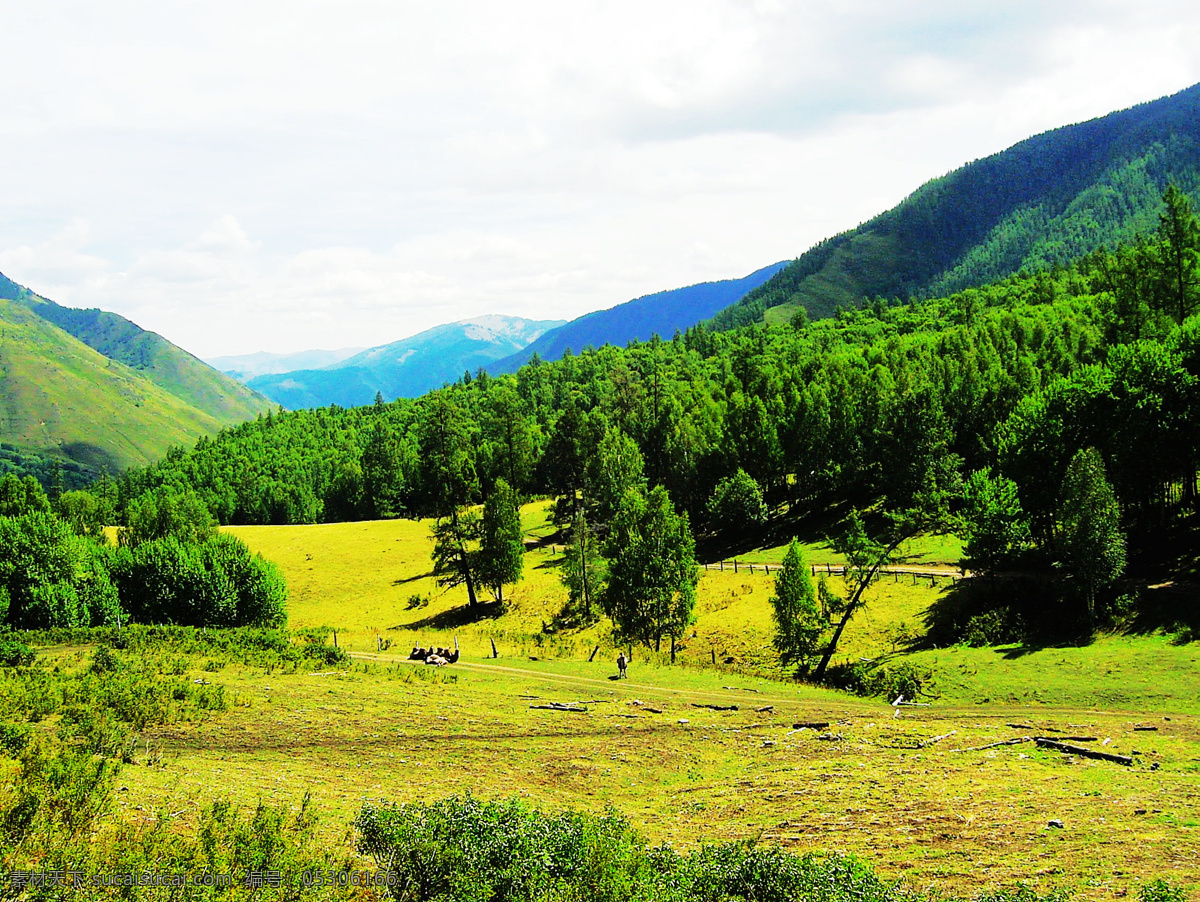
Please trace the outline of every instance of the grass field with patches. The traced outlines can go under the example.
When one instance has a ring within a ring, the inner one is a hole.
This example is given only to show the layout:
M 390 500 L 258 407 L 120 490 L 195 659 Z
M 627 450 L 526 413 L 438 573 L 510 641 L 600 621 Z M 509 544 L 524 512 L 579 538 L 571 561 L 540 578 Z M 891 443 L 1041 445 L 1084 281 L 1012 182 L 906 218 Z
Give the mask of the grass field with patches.
M 694 636 L 685 640 L 679 667 L 636 647 L 629 680 L 617 681 L 605 625 L 574 632 L 544 633 L 566 596 L 557 578 L 561 554 L 547 547 L 531 549 L 505 614 L 473 622 L 463 614 L 464 590 L 439 591 L 430 572 L 428 523 L 392 522 L 231 529 L 282 568 L 291 588 L 291 627 L 334 626 L 355 664 L 329 673 L 292 673 L 230 664 L 211 672 L 193 660 L 191 678 L 222 683 L 235 703 L 201 724 L 158 727 L 147 737 L 165 751 L 161 766 L 129 767 L 121 775 L 120 815 L 133 821 L 167 815 L 185 819 L 214 796 L 297 805 L 311 791 L 332 843 L 349 843 L 346 824 L 366 800 L 429 801 L 468 791 L 485 798 L 522 797 L 545 808 L 617 809 L 652 839 L 683 847 L 732 839 L 767 841 L 794 851 L 845 851 L 863 856 L 881 873 L 917 888 L 965 895 L 1027 882 L 1042 891 L 1059 886 L 1089 900 L 1121 898 L 1146 880 L 1165 876 L 1194 888 L 1200 877 L 1200 646 L 1173 643 L 1168 637 L 1106 636 L 1082 647 L 905 650 L 896 637 L 921 633 L 926 612 L 948 587 L 897 576 L 881 581 L 843 639 L 846 658 L 895 656 L 936 673 L 930 706 L 900 708 L 786 680 L 769 652 L 772 576 L 746 568 L 702 571 Z M 1034 735 L 1092 738 L 1084 744 L 1132 757 L 1131 767 L 1067 755 L 1028 743 L 992 744 Z M 435 669 L 402 661 L 413 643 L 449 645 L 457 635 L 465 653 L 457 666 Z M 542 505 L 523 511 L 528 532 L 546 534 Z M 541 710 L 548 702 L 583 702 L 583 713 Z M 760 550 L 762 562 L 778 560 L 778 548 Z M 377 653 L 379 637 L 393 640 L 389 651 Z

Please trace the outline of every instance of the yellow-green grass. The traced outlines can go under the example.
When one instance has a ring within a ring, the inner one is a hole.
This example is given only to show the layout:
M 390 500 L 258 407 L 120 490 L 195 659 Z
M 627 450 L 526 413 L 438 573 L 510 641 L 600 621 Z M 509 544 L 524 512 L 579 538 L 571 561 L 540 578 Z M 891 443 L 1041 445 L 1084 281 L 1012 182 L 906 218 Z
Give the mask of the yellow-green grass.
M 464 589 L 437 590 L 430 572 L 428 522 L 391 521 L 304 527 L 235 528 L 251 547 L 280 564 L 291 586 L 291 626 L 339 626 L 339 643 L 357 656 L 354 668 L 322 675 L 270 674 L 232 667 L 213 675 L 245 703 L 200 728 L 162 730 L 168 767 L 130 771 L 128 805 L 156 810 L 225 792 L 249 803 L 261 796 L 294 803 L 308 789 L 339 826 L 367 799 L 428 800 L 468 790 L 490 798 L 518 795 L 548 807 L 617 808 L 653 838 L 679 844 L 759 837 L 795 850 L 842 850 L 862 854 L 886 874 L 953 893 L 1030 881 L 1039 887 L 1068 886 L 1088 898 L 1112 898 L 1155 876 L 1200 881 L 1200 672 L 1197 645 L 1175 645 L 1166 637 L 1103 636 L 1088 646 L 1050 649 L 931 649 L 906 654 L 902 639 L 921 635 L 929 607 L 950 584 L 900 575 L 882 579 L 845 634 L 839 659 L 892 657 L 935 672 L 932 706 L 894 710 L 886 704 L 751 674 L 783 676 L 770 650 L 772 576 L 746 568 L 702 571 L 694 636 L 685 638 L 679 667 L 636 647 L 630 680 L 617 683 L 604 623 L 576 632 L 542 633 L 566 598 L 557 576 L 562 550 L 532 549 L 503 616 L 444 629 L 413 625 L 466 604 Z M 1087 745 L 1137 757 L 1130 768 L 1037 749 L 1030 743 L 963 752 L 1016 736 L 1095 736 Z M 445 671 L 401 662 L 411 643 L 448 645 L 458 635 L 464 660 Z M 536 710 L 532 703 L 592 700 L 585 715 Z M 522 511 L 526 530 L 546 534 L 544 503 Z M 432 599 L 426 608 L 405 610 L 414 593 Z M 740 706 L 729 713 L 693 707 L 693 703 Z M 376 655 L 377 636 L 394 639 L 391 651 Z M 831 722 L 824 730 L 793 729 L 809 720 Z M 488 659 L 494 638 L 501 658 Z
M 121 774 L 121 813 L 134 821 L 162 811 L 184 818 L 216 794 L 250 805 L 259 799 L 292 804 L 311 791 L 333 841 L 343 841 L 344 825 L 366 800 L 427 801 L 466 791 L 487 798 L 518 796 L 545 808 L 615 809 L 629 816 L 649 838 L 682 847 L 732 839 L 762 839 L 795 851 L 838 850 L 863 855 L 884 875 L 904 878 L 915 888 L 964 893 L 1027 881 L 1040 888 L 1068 887 L 1086 898 L 1112 898 L 1146 879 L 1165 875 L 1190 884 L 1200 878 L 1200 723 L 1192 716 L 1132 718 L 1098 711 L 1035 710 L 998 704 L 968 708 L 907 708 L 898 719 L 885 704 L 737 675 L 634 661 L 628 681 L 614 681 L 612 662 L 465 659 L 446 671 L 385 659 L 332 673 L 287 675 L 234 667 L 193 676 L 225 683 L 239 703 L 200 726 L 162 728 L 152 736 L 165 750 L 164 766 L 128 768 Z M 1003 739 L 1036 734 L 1092 734 L 1120 754 L 1140 752 L 1133 767 L 1067 756 L 1025 744 L 968 751 Z M 531 707 L 553 701 L 587 703 L 585 713 L 554 712 Z M 797 730 L 796 723 L 829 720 L 829 727 Z M 716 711 L 696 704 L 739 705 L 736 711 Z M 1157 726 L 1157 732 L 1135 732 L 1134 726 Z
M 392 641 L 393 650 L 414 645 L 449 645 L 456 634 L 466 650 L 484 654 L 494 639 L 505 652 L 555 656 L 586 656 L 609 634 L 607 623 L 562 635 L 546 635 L 542 626 L 552 624 L 567 599 L 560 577 L 563 545 L 532 547 L 525 556 L 523 580 L 506 590 L 506 611 L 501 617 L 449 627 L 431 619 L 467 605 L 466 588 L 439 589 L 431 569 L 431 521 L 394 520 L 285 527 L 225 527 L 282 569 L 290 588 L 289 623 L 293 628 L 328 626 L 339 630 L 339 643 L 352 651 L 377 651 L 379 638 Z M 699 662 L 744 654 L 768 646 L 772 632 L 770 601 L 775 575 L 739 563 L 738 568 L 710 566 L 701 571 L 694 638 L 684 639 L 683 659 Z M 937 596 L 929 581 L 901 575 L 885 577 L 868 596 L 869 606 L 856 617 L 843 642 L 845 656 L 874 656 L 895 648 L 899 623 L 917 632 L 921 614 Z M 531 543 L 547 534 L 548 501 L 525 506 L 521 521 Z M 765 549 L 758 553 L 759 560 L 776 562 L 783 557 L 783 549 Z M 842 578 L 831 575 L 831 588 L 843 591 Z M 823 554 L 820 562 L 837 566 L 842 562 Z M 945 539 L 923 540 L 926 545 L 945 546 Z M 414 596 L 429 604 L 410 608 Z M 820 556 L 810 551 L 806 558 L 813 562 Z

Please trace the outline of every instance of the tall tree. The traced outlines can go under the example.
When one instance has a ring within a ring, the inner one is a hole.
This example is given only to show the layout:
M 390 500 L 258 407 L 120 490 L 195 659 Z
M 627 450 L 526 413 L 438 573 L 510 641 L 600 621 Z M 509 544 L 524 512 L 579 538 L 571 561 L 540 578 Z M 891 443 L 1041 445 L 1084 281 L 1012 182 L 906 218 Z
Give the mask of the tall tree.
M 435 545 L 433 558 L 439 584 L 445 586 L 466 585 L 470 607 L 478 605 L 476 589 L 476 552 L 472 544 L 478 540 L 478 515 L 465 509 L 478 492 L 478 479 L 476 474 L 469 421 L 463 410 L 451 401 L 444 391 L 431 394 L 418 425 L 421 454 L 422 484 L 429 509 L 438 518 L 434 529 Z
M 665 487 L 657 486 L 645 497 L 632 490 L 626 493 L 614 519 L 606 549 L 610 563 L 608 581 L 603 594 L 603 608 L 623 637 L 660 649 L 663 637 L 670 637 L 673 643 L 694 620 L 698 568 L 695 559 L 695 544 L 686 514 L 677 514 Z
M 530 479 L 535 454 L 534 425 L 530 417 L 526 415 L 523 402 L 515 390 L 506 384 L 493 383 L 487 395 L 487 409 L 483 424 L 492 449 L 494 475 L 505 479 L 513 490 L 520 494 Z
M 615 513 L 626 491 L 630 490 L 641 491 L 645 488 L 644 462 L 636 442 L 617 426 L 606 430 L 600 440 L 594 453 L 590 455 L 586 463 L 587 485 L 593 512 L 599 522 L 607 522 Z
M 1021 506 L 1016 483 L 985 468 L 971 474 L 965 484 L 965 503 L 962 518 L 962 531 L 965 541 L 963 565 L 973 570 L 992 575 L 1012 561 L 1013 556 L 1029 543 L 1031 535 L 1028 521 Z
M 361 455 L 361 497 L 359 503 L 366 508 L 368 516 L 377 519 L 386 519 L 398 517 L 404 512 L 405 506 L 403 502 L 405 483 L 402 465 L 400 442 L 388 424 L 380 416 L 371 429 Z M 341 477 L 348 480 L 349 472 L 342 472 Z M 377 401 L 376 410 L 382 409 L 382 403 Z M 348 482 L 343 488 L 352 491 Z
M 572 522 L 571 537 L 561 573 L 561 578 L 568 591 L 568 610 L 573 619 L 588 624 L 597 618 L 597 603 L 601 592 L 603 576 L 603 559 L 600 554 L 600 541 L 587 520 L 585 511 L 580 509 Z
M 783 665 L 804 665 L 819 652 L 820 642 L 826 623 L 817 605 L 816 596 L 810 573 L 804 562 L 797 541 L 792 539 L 775 582 L 775 593 L 770 599 L 775 627 L 773 643 Z
M 1090 621 L 1095 619 L 1095 600 L 1097 592 L 1122 574 L 1126 561 L 1126 545 L 1119 521 L 1119 507 L 1113 490 L 1107 479 L 1102 458 L 1097 450 L 1089 447 L 1079 451 L 1068 465 L 1059 512 L 1062 565 L 1080 583 Z
M 499 479 L 485 502 L 481 522 L 478 567 L 480 581 L 492 591 L 496 602 L 503 604 L 503 585 L 516 583 L 521 577 L 523 566 L 524 543 L 516 494 L 504 479 Z
M 1160 214 L 1160 260 L 1164 297 L 1177 321 L 1181 323 L 1195 310 L 1200 299 L 1197 292 L 1200 285 L 1200 228 L 1187 195 L 1171 183 L 1162 198 L 1166 209 Z

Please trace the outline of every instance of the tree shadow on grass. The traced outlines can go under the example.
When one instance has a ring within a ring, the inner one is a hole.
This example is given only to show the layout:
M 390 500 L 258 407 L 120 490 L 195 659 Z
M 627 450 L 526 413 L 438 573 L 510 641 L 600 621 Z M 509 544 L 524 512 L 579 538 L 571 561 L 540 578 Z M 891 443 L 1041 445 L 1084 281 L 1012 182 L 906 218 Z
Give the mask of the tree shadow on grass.
M 926 634 L 914 647 L 941 648 L 964 644 L 974 647 L 990 647 L 1010 661 L 1048 648 L 1079 647 L 1091 644 L 1094 637 L 1083 608 L 1065 589 L 1063 583 L 1050 574 L 1014 574 L 995 578 L 977 577 L 960 580 L 943 590 L 924 615 Z
M 842 524 L 849 511 L 848 504 L 815 511 L 798 509 L 772 518 L 762 526 L 736 531 L 709 532 L 697 535 L 696 555 L 698 561 L 711 563 L 729 559 L 761 549 L 787 545 L 793 537 L 805 544 L 817 544 L 842 531 Z
M 427 573 L 415 575 L 410 577 L 397 579 L 392 582 L 392 585 L 397 586 L 405 585 L 413 582 L 432 577 L 436 574 L 431 571 Z
M 438 630 L 458 628 L 488 620 L 498 619 L 504 612 L 505 606 L 495 602 L 485 602 L 472 606 L 464 604 L 412 622 L 399 624 L 388 629 L 395 630 L 413 630 L 434 629 Z

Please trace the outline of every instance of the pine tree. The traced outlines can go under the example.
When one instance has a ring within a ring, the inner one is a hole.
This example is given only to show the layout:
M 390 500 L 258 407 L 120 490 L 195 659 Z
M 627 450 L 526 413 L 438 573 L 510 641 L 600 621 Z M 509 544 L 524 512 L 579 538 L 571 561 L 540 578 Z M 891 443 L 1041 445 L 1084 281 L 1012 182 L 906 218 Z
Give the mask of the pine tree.
M 1171 183 L 1162 198 L 1166 208 L 1160 215 L 1160 259 L 1163 299 L 1178 322 L 1182 323 L 1197 306 L 1200 283 L 1200 224 L 1193 213 L 1190 198 Z
M 1096 592 L 1120 576 L 1126 564 L 1126 543 L 1119 524 L 1119 507 L 1113 490 L 1107 479 L 1102 458 L 1096 448 L 1084 448 L 1077 453 L 1067 468 L 1059 514 L 1062 566 L 1081 584 L 1089 620 L 1094 621 Z
M 599 549 L 599 542 L 583 511 L 579 510 L 573 520 L 571 542 L 567 549 L 561 577 L 569 595 L 568 610 L 574 620 L 584 623 L 593 622 L 597 616 L 597 605 L 602 581 L 603 561 Z
M 665 487 L 657 486 L 645 497 L 634 491 L 627 492 L 616 515 L 606 548 L 610 564 L 608 581 L 603 596 L 604 610 L 622 636 L 659 650 L 663 637 L 678 639 L 694 619 L 698 570 L 695 560 L 695 544 L 686 514 L 677 514 Z
M 524 545 L 516 494 L 505 480 L 499 479 L 485 502 L 481 524 L 478 569 L 480 581 L 492 591 L 497 603 L 503 603 L 503 585 L 516 583 L 522 576 Z
M 803 666 L 819 652 L 821 636 L 826 625 L 816 602 L 816 596 L 810 573 L 804 562 L 797 541 L 792 539 L 775 582 L 775 594 L 770 598 L 775 626 L 774 646 L 785 666 L 794 664 Z

